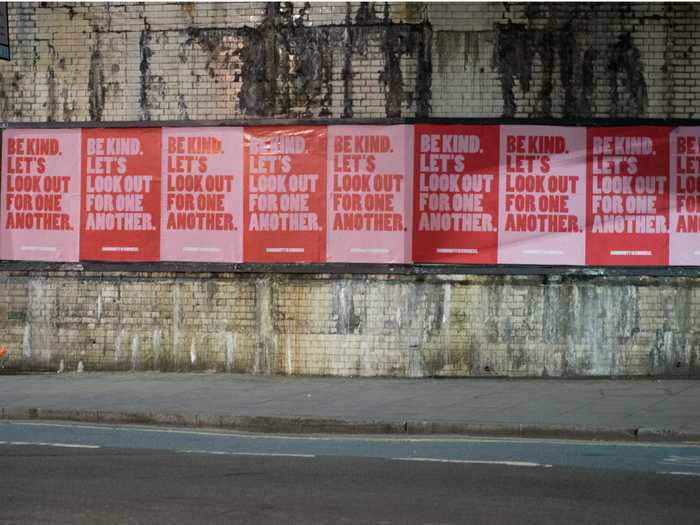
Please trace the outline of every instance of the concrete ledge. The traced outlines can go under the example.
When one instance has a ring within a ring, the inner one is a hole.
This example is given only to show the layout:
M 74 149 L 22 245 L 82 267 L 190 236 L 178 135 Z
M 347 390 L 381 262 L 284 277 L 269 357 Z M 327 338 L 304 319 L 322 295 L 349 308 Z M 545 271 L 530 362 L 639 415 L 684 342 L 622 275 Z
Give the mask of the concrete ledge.
M 51 420 L 108 424 L 132 424 L 221 429 L 252 432 L 302 434 L 335 434 L 434 435 L 476 436 L 621 441 L 652 442 L 700 442 L 700 433 L 689 433 L 668 429 L 638 428 L 541 425 L 527 424 L 484 424 L 463 422 L 397 421 L 349 420 L 326 418 L 209 415 L 205 414 L 191 415 L 142 412 L 115 412 L 94 410 L 44 409 L 38 408 L 0 408 L 0 420 Z

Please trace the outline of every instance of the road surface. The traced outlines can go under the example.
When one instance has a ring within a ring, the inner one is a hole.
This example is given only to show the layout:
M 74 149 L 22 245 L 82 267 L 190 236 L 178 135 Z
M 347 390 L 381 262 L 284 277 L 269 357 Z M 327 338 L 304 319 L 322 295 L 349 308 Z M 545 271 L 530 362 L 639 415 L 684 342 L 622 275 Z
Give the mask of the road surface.
M 282 436 L 126 426 L 0 421 L 0 523 L 74 523 L 97 524 L 136 523 L 424 523 L 428 524 L 487 523 L 700 523 L 700 447 L 696 444 L 645 444 L 503 439 L 311 436 Z

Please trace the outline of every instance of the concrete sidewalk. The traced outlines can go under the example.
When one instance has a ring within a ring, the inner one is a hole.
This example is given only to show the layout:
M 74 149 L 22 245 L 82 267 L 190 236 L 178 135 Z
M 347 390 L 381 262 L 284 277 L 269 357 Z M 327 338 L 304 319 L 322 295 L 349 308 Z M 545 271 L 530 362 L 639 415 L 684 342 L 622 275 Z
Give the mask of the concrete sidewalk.
M 57 419 L 95 422 L 165 424 L 290 433 L 317 432 L 412 434 L 446 434 L 660 441 L 700 441 L 700 380 L 655 380 L 647 379 L 617 380 L 408 379 L 323 378 L 210 374 L 120 373 L 70 373 L 66 374 L 0 375 L 0 417 L 7 419 Z

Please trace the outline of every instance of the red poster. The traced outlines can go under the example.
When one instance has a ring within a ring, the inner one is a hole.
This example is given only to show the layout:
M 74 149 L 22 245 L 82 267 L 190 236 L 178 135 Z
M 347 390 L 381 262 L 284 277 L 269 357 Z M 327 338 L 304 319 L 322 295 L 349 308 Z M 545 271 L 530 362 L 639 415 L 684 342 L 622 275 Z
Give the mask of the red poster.
M 498 186 L 499 126 L 416 125 L 414 147 L 413 230 L 413 261 L 420 263 L 466 263 L 493 264 L 497 263 L 498 227 Z
M 160 218 L 161 128 L 132 128 L 128 129 L 84 129 L 82 137 L 82 192 L 80 256 L 81 260 L 135 261 L 158 261 L 160 253 Z
M 327 127 L 316 126 L 312 127 L 267 127 L 245 128 L 244 149 L 244 262 L 324 262 L 326 255 L 326 167 Z
M 0 258 L 14 260 L 59 261 L 70 262 L 77 261 L 80 226 L 80 130 L 9 129 L 3 133 L 2 164 L 2 206 L 0 232 Z
M 161 230 L 161 261 L 242 262 L 242 210 L 243 188 L 242 164 L 243 148 L 243 128 L 203 127 L 199 128 L 163 128 L 163 182 Z
M 670 187 L 669 164 L 669 127 L 618 128 L 588 128 L 588 150 L 587 170 L 588 174 L 586 260 L 588 265 L 624 266 L 629 265 L 667 265 L 669 261 L 669 203 Z

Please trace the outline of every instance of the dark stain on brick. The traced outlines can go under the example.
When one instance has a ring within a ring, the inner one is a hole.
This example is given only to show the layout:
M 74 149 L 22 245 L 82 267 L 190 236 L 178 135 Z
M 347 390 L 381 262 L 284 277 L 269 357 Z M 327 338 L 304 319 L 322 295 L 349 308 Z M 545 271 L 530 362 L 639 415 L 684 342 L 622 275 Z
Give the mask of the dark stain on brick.
M 645 115 L 648 104 L 648 95 L 646 82 L 644 76 L 644 67 L 639 49 L 635 45 L 630 33 L 625 33 L 619 36 L 618 41 L 609 48 L 607 68 L 611 90 L 611 116 L 641 117 Z M 620 87 L 624 89 L 620 94 Z
M 542 85 L 538 97 L 540 106 L 539 113 L 534 116 L 542 117 L 552 117 L 552 94 L 554 87 L 553 76 L 556 51 L 554 43 L 555 35 L 550 31 L 543 31 L 536 35 L 536 45 L 541 59 L 543 72 Z
M 400 61 L 402 56 L 405 51 L 405 38 L 400 27 L 391 24 L 387 21 L 383 31 L 384 69 L 380 78 L 384 84 L 386 116 L 389 118 L 401 116 L 401 105 L 403 90 L 403 80 Z
M 241 62 L 241 87 L 239 95 L 239 105 L 242 112 L 247 115 L 258 115 L 262 116 L 271 115 L 271 100 L 272 90 L 266 74 L 266 70 L 264 66 L 266 55 L 261 32 L 254 29 L 248 29 L 243 32 L 244 45 L 238 52 Z
M 589 48 L 584 51 L 581 67 L 580 90 L 577 108 L 578 106 L 577 116 L 588 118 L 593 116 L 594 97 L 596 88 L 595 69 L 595 63 L 598 53 L 593 49 Z
M 343 103 L 343 118 L 353 118 L 353 98 L 352 94 L 353 86 L 353 74 L 352 61 L 354 45 L 354 32 L 351 27 L 352 19 L 352 4 L 346 1 L 346 6 L 345 27 L 343 31 L 343 36 L 344 40 L 343 45 L 343 69 L 342 73 L 344 94 Z
M 53 66 L 48 66 L 47 71 L 48 97 L 47 95 L 47 122 L 56 122 L 56 114 L 58 109 L 56 87 L 56 83 L 55 74 Z
M 531 36 L 524 24 L 515 24 L 510 23 L 497 25 L 497 44 L 496 48 L 497 66 L 500 77 L 501 89 L 504 104 L 503 117 L 512 117 L 516 115 L 517 109 L 513 90 L 516 78 L 519 82 L 520 87 L 524 92 L 528 92 L 530 87 L 532 64 Z
M 103 62 L 101 52 L 101 34 L 97 29 L 99 28 L 92 28 L 96 39 L 94 48 L 91 55 L 88 84 L 89 106 L 90 121 L 101 121 L 104 108 L 106 89 L 104 78 L 104 73 Z
M 178 98 L 178 102 L 179 118 L 182 120 L 189 120 L 188 109 L 185 99 L 183 94 L 181 93 Z
M 563 117 L 575 117 L 579 112 L 576 94 L 576 83 L 574 79 L 576 55 L 576 48 L 575 39 L 572 37 L 573 31 L 571 24 L 566 24 L 556 36 L 558 41 L 557 43 L 560 71 L 560 81 L 564 91 Z
M 333 50 L 343 44 L 344 37 L 342 27 L 307 27 L 309 4 L 307 3 L 295 13 L 293 4 L 272 2 L 267 4 L 266 16 L 258 28 L 245 28 L 240 32 L 245 44 L 237 53 L 241 60 L 241 72 L 242 82 L 239 101 L 241 109 L 246 115 L 269 116 L 280 114 L 298 117 L 312 117 L 316 111 L 319 116 L 329 116 L 332 97 Z
M 151 42 L 151 27 L 146 18 L 144 18 L 144 28 L 141 32 L 139 42 L 139 46 L 141 59 L 140 66 L 140 102 L 141 116 L 142 120 L 151 120 L 151 105 L 149 99 L 149 92 L 152 82 L 150 67 L 150 59 L 153 53 L 149 46 Z
M 421 24 L 396 24 L 391 21 L 389 15 L 389 4 L 385 2 L 384 11 L 384 17 L 381 23 L 381 44 L 384 57 L 384 68 L 379 79 L 384 83 L 385 105 L 385 114 L 389 118 L 402 116 L 402 103 L 406 102 L 407 106 L 411 107 L 415 102 L 416 108 L 416 117 L 428 117 L 431 111 L 432 85 L 432 29 L 430 23 L 426 20 Z M 404 56 L 414 57 L 416 61 L 416 70 L 415 87 L 413 93 L 404 91 L 404 76 L 401 66 L 401 61 Z
M 423 118 L 430 116 L 432 101 L 432 47 L 433 33 L 431 23 L 426 19 L 419 27 L 416 42 L 416 56 L 417 54 L 415 94 L 414 95 L 416 107 L 416 117 Z
M 595 68 L 596 53 L 593 49 L 582 50 L 576 38 L 577 30 L 575 26 L 576 10 L 571 13 L 569 19 L 562 24 L 556 26 L 552 23 L 544 28 L 534 28 L 531 17 L 541 16 L 540 7 L 529 5 L 527 13 L 530 18 L 528 25 L 510 23 L 497 25 L 496 66 L 499 73 L 503 102 L 503 117 L 514 117 L 518 111 L 514 89 L 517 82 L 522 93 L 529 93 L 533 76 L 533 61 L 537 55 L 542 65 L 540 90 L 536 93 L 534 110 L 527 116 L 536 117 L 553 117 L 553 95 L 555 88 L 555 70 L 558 58 L 559 74 L 558 78 L 564 93 L 562 112 L 563 117 L 588 117 L 592 115 L 593 97 L 596 85 Z

